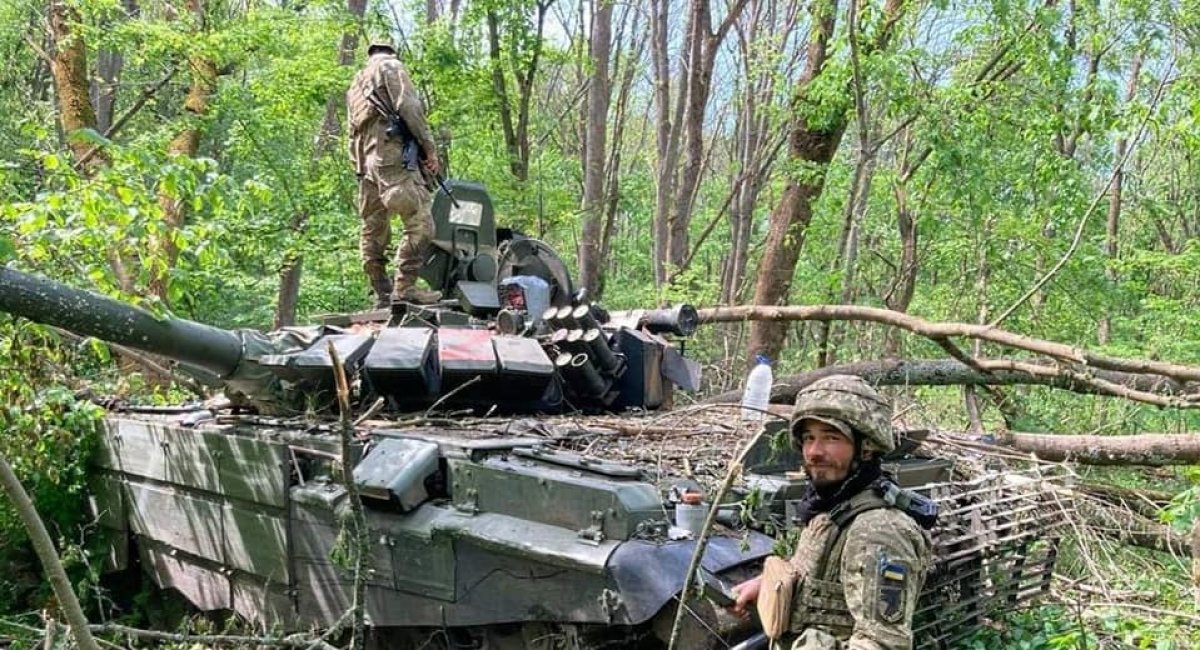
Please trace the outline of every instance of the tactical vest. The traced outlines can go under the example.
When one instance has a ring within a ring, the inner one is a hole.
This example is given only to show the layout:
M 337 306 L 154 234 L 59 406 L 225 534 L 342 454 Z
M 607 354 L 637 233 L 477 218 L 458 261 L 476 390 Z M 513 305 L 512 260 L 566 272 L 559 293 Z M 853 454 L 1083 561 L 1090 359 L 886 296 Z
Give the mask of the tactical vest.
M 355 136 L 362 132 L 367 122 L 380 119 L 378 112 L 365 97 L 376 91 L 379 79 L 378 67 L 385 58 L 385 55 L 376 55 L 369 58 L 366 67 L 355 76 L 347 93 L 348 123 L 351 136 Z
M 347 93 L 347 106 L 349 133 L 349 154 L 357 175 L 361 176 L 367 172 L 367 154 L 383 137 L 384 121 L 378 110 L 366 99 L 367 95 L 373 93 L 380 84 L 381 77 L 379 67 L 392 56 L 385 54 L 375 54 L 370 57 L 366 65 L 354 78 Z
M 812 573 L 804 577 L 796 587 L 789 627 L 791 633 L 798 634 L 811 627 L 821 627 L 839 639 L 846 639 L 852 634 L 855 622 L 847 604 L 840 574 L 841 561 L 847 537 L 848 527 L 858 515 L 874 509 L 894 507 L 874 490 L 869 488 L 862 491 L 850 499 L 834 508 L 828 515 L 837 529 L 829 536 L 820 562 Z

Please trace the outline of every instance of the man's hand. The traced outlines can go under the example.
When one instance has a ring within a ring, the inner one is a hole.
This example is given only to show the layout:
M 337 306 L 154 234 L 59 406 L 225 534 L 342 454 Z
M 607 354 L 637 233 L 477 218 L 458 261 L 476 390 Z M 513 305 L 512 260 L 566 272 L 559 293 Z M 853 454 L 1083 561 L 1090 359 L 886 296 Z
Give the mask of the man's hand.
M 427 171 L 433 176 L 437 176 L 440 171 L 440 162 L 436 153 L 430 152 L 425 156 L 424 165 Z
M 733 587 L 733 591 L 736 596 L 736 601 L 732 608 L 735 614 L 744 619 L 749 618 L 750 612 L 748 608 L 751 604 L 755 603 L 758 597 L 761 585 L 761 576 L 743 582 Z

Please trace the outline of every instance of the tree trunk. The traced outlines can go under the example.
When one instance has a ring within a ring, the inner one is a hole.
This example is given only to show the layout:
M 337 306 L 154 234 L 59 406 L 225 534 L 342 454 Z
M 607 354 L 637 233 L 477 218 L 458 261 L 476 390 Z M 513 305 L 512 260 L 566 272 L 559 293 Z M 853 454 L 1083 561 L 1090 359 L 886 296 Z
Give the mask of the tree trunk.
M 668 263 L 675 269 L 682 268 L 689 253 L 689 232 L 696 195 L 705 166 L 704 135 L 705 116 L 710 97 L 712 80 L 717 53 L 730 29 L 746 5 L 747 0 L 739 0 L 730 7 L 722 23 L 714 33 L 712 26 L 711 5 L 708 0 L 691 0 L 685 71 L 685 84 L 679 90 L 684 101 L 682 126 L 685 160 L 675 188 L 674 205 L 668 218 L 667 247 Z
M 839 244 L 839 253 L 836 261 L 840 266 L 842 286 L 838 302 L 842 304 L 850 304 L 853 300 L 861 227 L 865 214 L 876 167 L 876 156 L 864 150 L 860 147 L 859 161 L 856 166 L 851 192 L 846 205 L 843 228 Z M 840 346 L 837 324 L 832 321 L 821 325 L 818 346 L 818 366 L 836 364 L 837 350 Z
M 624 32 L 625 21 L 632 15 L 632 31 L 636 40 L 624 69 L 620 68 L 620 58 L 615 62 L 613 76 L 621 78 L 614 116 L 611 152 L 605 175 L 605 203 L 604 226 L 601 235 L 599 260 L 601 260 L 599 284 L 597 290 L 597 299 L 603 293 L 608 266 L 604 263 L 610 259 L 611 243 L 616 227 L 622 169 L 622 147 L 627 119 L 628 106 L 633 84 L 640 69 L 634 62 L 641 61 L 645 49 L 647 30 L 641 21 L 642 11 L 627 10 L 622 14 L 621 32 Z M 633 160 L 641 160 L 639 145 L 634 150 Z M 616 50 L 621 52 L 623 39 L 618 35 Z M 643 142 L 638 137 L 635 142 Z
M 788 168 L 806 168 L 807 175 L 799 178 L 793 173 L 787 180 L 780 202 L 771 213 L 764 255 L 760 265 L 754 300 L 755 304 L 770 305 L 782 304 L 787 301 L 796 264 L 812 214 L 812 204 L 823 188 L 827 166 L 836 150 L 846 126 L 845 112 L 838 112 L 822 124 L 810 123 L 805 109 L 809 86 L 821 74 L 828 59 L 828 47 L 834 31 L 838 0 L 822 0 L 811 5 L 813 25 L 807 45 L 807 56 L 805 68 L 797 84 L 792 119 L 789 129 Z M 775 359 L 782 348 L 787 329 L 785 324 L 751 323 L 748 350 L 750 360 L 763 353 Z
M 604 191 L 607 125 L 610 96 L 609 61 L 611 42 L 612 4 L 610 0 L 594 0 L 590 41 L 590 59 L 594 67 L 589 83 L 587 96 L 586 135 L 583 160 L 584 182 L 582 232 L 579 251 L 580 283 L 590 299 L 597 299 L 601 273 L 600 243 L 605 199 Z
M 54 49 L 51 70 L 54 80 L 61 126 L 68 145 L 76 161 L 87 160 L 82 171 L 86 173 L 108 163 L 107 155 L 101 151 L 88 156 L 94 145 L 77 137 L 76 132 L 82 129 L 98 130 L 97 119 L 90 95 L 86 56 L 86 48 L 82 33 L 75 31 L 81 19 L 74 6 L 62 0 L 53 0 L 49 10 L 49 23 Z
M 545 20 L 548 9 L 554 0 L 543 0 L 536 3 L 536 34 L 532 44 L 533 51 L 528 56 L 527 66 L 523 71 L 519 69 L 514 71 L 518 81 L 518 110 L 516 132 L 515 132 L 518 155 L 518 160 L 514 175 L 522 182 L 527 181 L 530 156 L 530 145 L 528 131 L 530 107 L 533 94 L 533 86 L 542 51 Z
M 301 283 L 303 272 L 303 254 L 298 251 L 294 251 L 290 254 L 285 256 L 279 274 L 279 286 L 272 328 L 276 330 L 294 325 L 296 321 Z M 297 235 L 302 235 L 308 216 L 301 212 L 295 212 L 289 226 L 293 233 Z
M 711 23 L 710 4 L 705 0 L 691 0 L 682 80 L 678 91 L 684 107 L 682 119 L 679 125 L 682 136 L 684 161 L 676 182 L 673 204 L 667 218 L 667 261 L 671 269 L 680 269 L 688 250 L 688 231 L 691 215 L 690 210 L 691 196 L 698 183 L 703 161 L 703 137 L 704 117 L 712 71 L 712 63 L 708 56 L 708 39 Z
M 1106 222 L 1105 251 L 1106 260 L 1105 271 L 1105 278 L 1111 290 L 1115 290 L 1118 279 L 1116 268 L 1118 253 L 1118 243 L 1124 173 L 1122 167 L 1115 171 L 1109 195 L 1109 203 Z M 1140 52 L 1134 55 L 1126 90 L 1125 103 L 1127 107 L 1134 99 L 1143 58 Z M 1105 312 L 1098 326 L 1097 338 L 1100 344 L 1108 344 L 1111 333 L 1111 308 L 1107 303 L 1104 308 Z M 1129 143 L 1128 136 L 1121 136 L 1115 144 L 1114 159 L 1119 162 L 1125 158 Z
M 668 219 L 670 212 L 670 201 L 675 191 L 676 168 L 679 152 L 679 118 L 672 120 L 669 50 L 669 31 L 668 0 L 652 0 L 651 18 L 652 40 L 652 55 L 654 71 L 656 124 L 656 149 L 657 159 L 655 199 L 655 210 L 653 220 L 654 254 L 653 260 L 655 285 L 660 286 L 665 283 L 667 275 Z
M 489 54 L 494 92 L 497 100 L 506 146 L 509 156 L 510 170 L 515 178 L 522 183 L 527 180 L 530 153 L 528 131 L 529 112 L 533 93 L 533 82 L 538 69 L 543 43 L 543 35 L 547 10 L 554 0 L 539 0 L 536 4 L 536 35 L 531 41 L 531 52 L 508 52 L 517 86 L 517 111 L 514 119 L 502 57 L 504 53 L 501 41 L 500 17 L 494 9 L 487 12 Z
M 186 124 L 168 146 L 168 155 L 192 158 L 197 154 L 202 131 L 200 121 L 208 113 L 210 95 L 216 90 L 218 75 L 217 65 L 211 60 L 198 55 L 189 60 L 192 79 L 184 104 Z M 169 304 L 170 276 L 180 252 L 176 239 L 177 232 L 183 227 L 185 220 L 184 201 L 161 190 L 157 199 L 163 212 L 164 230 L 160 237 L 159 246 L 163 256 L 161 269 L 156 272 L 150 284 L 150 290 L 165 303 Z M 202 12 L 200 0 L 192 0 L 191 4 L 196 12 Z
M 505 142 L 509 158 L 510 170 L 514 177 L 520 179 L 519 151 L 507 88 L 507 83 L 501 59 L 501 49 L 499 25 L 499 18 L 494 11 L 489 11 L 487 15 L 489 53 L 493 85 L 495 95 Z
M 809 116 L 816 113 L 806 108 L 817 102 L 846 101 L 844 97 L 834 100 L 810 97 L 810 86 L 822 73 L 829 56 L 828 47 L 834 28 L 838 0 L 828 0 L 812 4 L 814 26 L 808 39 L 806 67 L 797 84 L 789 133 L 788 168 L 804 170 L 803 176 L 794 174 L 787 181 L 782 199 L 771 215 L 765 250 L 758 277 L 754 302 L 760 305 L 777 305 L 787 302 L 795 269 L 813 213 L 813 204 L 823 189 L 828 168 L 847 125 L 845 107 L 823 107 L 828 117 L 820 122 L 810 121 Z M 751 324 L 748 354 L 750 364 L 759 353 L 776 357 L 783 346 L 788 326 L 782 323 L 756 322 Z M 886 0 L 883 12 L 883 24 L 867 51 L 876 51 L 887 47 L 904 6 L 901 0 Z
M 908 184 L 915 169 L 910 165 L 909 154 L 911 147 L 911 131 L 906 127 L 904 150 L 899 176 L 893 187 L 893 193 L 896 203 L 897 228 L 901 246 L 901 258 L 891 287 L 884 298 L 884 304 L 890 309 L 900 312 L 906 312 L 915 294 L 915 287 L 918 268 L 917 254 L 918 242 L 918 231 L 908 203 Z M 889 332 L 885 339 L 884 356 L 889 357 L 901 356 L 901 341 L 898 332 Z
M 97 113 L 97 130 L 102 134 L 107 134 L 112 126 L 120 77 L 124 62 L 123 52 L 116 50 L 101 50 L 97 57 L 97 74 L 91 86 L 91 94 Z M 122 4 L 125 11 L 125 18 L 132 18 L 138 16 L 139 8 L 136 0 L 123 0 Z
M 108 131 L 112 124 L 120 75 L 123 65 L 123 54 L 119 51 L 104 50 L 98 53 L 97 72 L 97 78 L 92 85 L 92 95 L 97 114 L 97 131 L 102 134 Z
M 775 138 L 770 109 L 776 92 L 777 80 L 791 77 L 799 58 L 799 51 L 786 58 L 772 48 L 770 39 L 795 31 L 797 18 L 801 13 L 792 2 L 782 6 L 773 1 L 752 0 L 744 14 L 744 19 L 734 23 L 742 65 L 742 76 L 746 80 L 735 126 L 735 168 L 741 173 L 731 174 L 730 184 L 735 194 L 730 207 L 730 251 L 722 271 L 720 304 L 731 304 L 740 302 L 744 293 L 755 209 L 783 140 Z M 764 56 L 776 56 L 771 65 L 764 65 Z

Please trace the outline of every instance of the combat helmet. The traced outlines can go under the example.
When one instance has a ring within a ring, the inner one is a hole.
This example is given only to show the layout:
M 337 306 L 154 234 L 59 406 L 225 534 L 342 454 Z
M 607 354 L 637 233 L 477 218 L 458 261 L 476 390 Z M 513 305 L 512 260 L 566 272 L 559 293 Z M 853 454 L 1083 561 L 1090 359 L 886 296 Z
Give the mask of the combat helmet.
M 895 440 L 891 420 L 891 408 L 889 402 L 861 377 L 849 375 L 832 375 L 813 382 L 798 392 L 791 420 L 791 429 L 795 445 L 796 428 L 803 419 L 814 419 L 830 424 L 852 438 L 855 430 L 862 436 L 864 448 L 886 453 L 895 450 Z
M 377 38 L 371 40 L 368 46 L 367 51 L 368 56 L 374 55 L 378 52 L 389 52 L 394 55 L 397 54 L 396 46 L 389 40 Z

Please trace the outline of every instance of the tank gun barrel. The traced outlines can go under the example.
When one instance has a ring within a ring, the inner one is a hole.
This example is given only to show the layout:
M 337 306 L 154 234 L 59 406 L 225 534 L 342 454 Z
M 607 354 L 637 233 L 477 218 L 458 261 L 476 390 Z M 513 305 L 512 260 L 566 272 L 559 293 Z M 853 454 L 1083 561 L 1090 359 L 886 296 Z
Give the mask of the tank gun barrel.
M 236 333 L 181 318 L 169 316 L 159 317 L 143 309 L 125 304 L 90 291 L 75 288 L 45 278 L 0 266 L 0 310 L 40 323 L 62 328 L 72 332 L 166 357 L 202 368 L 224 378 L 232 374 L 242 359 L 243 341 Z

